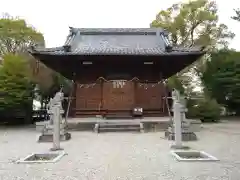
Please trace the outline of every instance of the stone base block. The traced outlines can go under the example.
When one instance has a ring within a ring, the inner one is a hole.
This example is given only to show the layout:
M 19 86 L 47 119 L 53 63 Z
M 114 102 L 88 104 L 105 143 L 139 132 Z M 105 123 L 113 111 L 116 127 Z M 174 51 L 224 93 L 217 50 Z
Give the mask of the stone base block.
M 140 132 L 142 133 L 146 132 L 144 130 L 144 124 L 142 123 L 140 123 Z
M 197 137 L 195 133 L 193 132 L 189 132 L 185 133 L 182 133 L 182 141 L 196 141 L 197 139 Z M 165 133 L 165 137 L 169 140 L 175 140 L 175 133 L 174 133 L 167 131 Z
M 36 131 L 38 132 L 42 132 L 48 122 L 44 121 L 40 122 L 37 122 L 35 123 L 36 127 Z
M 41 133 L 44 135 L 52 135 L 54 133 L 53 129 L 46 129 Z M 67 133 L 67 130 L 63 129 L 60 129 L 60 134 L 63 135 Z
M 95 133 L 99 133 L 99 124 L 97 122 L 94 127 L 94 131 Z
M 49 135 L 43 134 L 44 135 L 40 135 L 38 141 L 39 142 L 53 142 L 53 135 Z M 61 135 L 60 136 L 60 141 L 66 141 L 71 139 L 71 134 L 70 133 L 66 133 Z

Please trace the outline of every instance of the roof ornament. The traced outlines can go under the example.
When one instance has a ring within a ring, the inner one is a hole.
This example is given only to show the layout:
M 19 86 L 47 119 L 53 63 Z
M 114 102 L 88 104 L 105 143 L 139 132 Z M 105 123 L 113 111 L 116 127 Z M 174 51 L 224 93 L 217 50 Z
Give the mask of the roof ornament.
M 31 45 L 30 48 L 30 52 L 35 52 L 36 50 L 34 45 Z
M 69 26 L 70 36 L 76 35 L 76 34 L 78 31 L 76 28 Z
M 168 34 L 165 30 L 165 32 L 163 32 L 160 34 L 165 44 L 165 48 L 166 52 L 171 52 L 173 48 L 168 38 Z
M 64 45 L 63 48 L 64 48 L 64 52 L 71 52 L 71 46 L 69 45 Z
M 202 46 L 200 50 L 200 51 L 204 51 L 206 47 L 207 46 Z

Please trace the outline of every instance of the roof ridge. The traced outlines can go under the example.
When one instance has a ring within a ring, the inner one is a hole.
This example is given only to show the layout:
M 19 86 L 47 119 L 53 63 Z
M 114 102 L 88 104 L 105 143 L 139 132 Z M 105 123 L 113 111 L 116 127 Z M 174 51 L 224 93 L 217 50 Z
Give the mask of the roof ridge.
M 113 33 L 142 33 L 155 33 L 161 31 L 159 32 L 164 32 L 166 31 L 162 28 L 78 28 L 70 27 L 70 32 L 73 33 L 81 32 L 82 33 Z

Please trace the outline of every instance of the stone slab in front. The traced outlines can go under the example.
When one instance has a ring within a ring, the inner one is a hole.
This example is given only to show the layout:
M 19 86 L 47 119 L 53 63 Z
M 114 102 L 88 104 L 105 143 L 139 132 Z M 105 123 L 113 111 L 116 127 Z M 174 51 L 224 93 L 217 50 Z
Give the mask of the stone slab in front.
M 170 152 L 172 153 L 171 154 L 179 161 L 217 161 L 219 160 L 215 157 L 203 151 L 189 150 L 174 150 Z
M 67 154 L 63 151 L 64 152 L 56 153 L 34 153 L 29 155 L 24 158 L 21 159 L 15 162 L 19 163 L 26 163 L 24 164 L 29 163 L 54 163 L 58 161 L 65 155 Z

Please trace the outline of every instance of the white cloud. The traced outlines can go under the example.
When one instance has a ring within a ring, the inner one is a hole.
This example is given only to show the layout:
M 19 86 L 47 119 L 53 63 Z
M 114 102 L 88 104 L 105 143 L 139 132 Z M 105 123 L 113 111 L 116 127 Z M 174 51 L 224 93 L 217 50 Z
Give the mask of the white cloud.
M 65 1 L 61 0 L 43 0 L 39 1 L 27 0 L 0 0 L 1 3 L 0 8 L 0 13 L 6 12 L 14 16 L 18 16 L 26 19 L 28 23 L 33 25 L 37 29 L 43 33 L 45 38 L 47 47 L 61 46 L 63 44 L 68 33 L 68 26 L 87 28 L 94 27 L 144 27 L 149 27 L 150 22 L 154 19 L 156 14 L 162 9 L 168 8 L 171 4 L 178 2 L 177 0 L 170 0 L 166 1 L 156 0 L 141 1 L 137 0 L 123 0 L 119 1 L 109 0 L 69 0 Z M 240 23 L 234 21 L 229 18 L 233 15 L 233 8 L 240 7 L 240 1 L 234 0 L 222 1 L 224 0 L 218 0 L 220 21 L 228 25 L 231 30 L 237 35 L 231 44 L 231 47 L 240 50 L 239 43 L 240 45 L 240 34 L 237 30 L 240 29 Z

